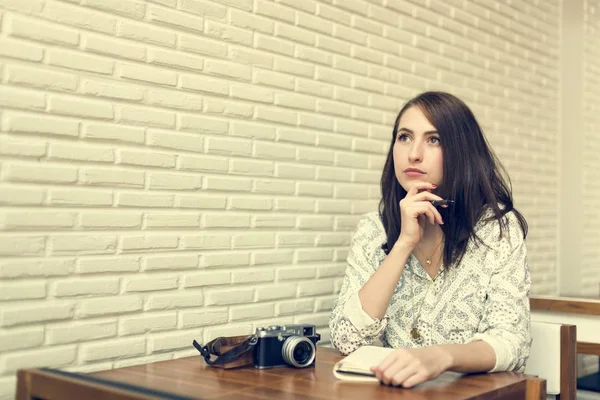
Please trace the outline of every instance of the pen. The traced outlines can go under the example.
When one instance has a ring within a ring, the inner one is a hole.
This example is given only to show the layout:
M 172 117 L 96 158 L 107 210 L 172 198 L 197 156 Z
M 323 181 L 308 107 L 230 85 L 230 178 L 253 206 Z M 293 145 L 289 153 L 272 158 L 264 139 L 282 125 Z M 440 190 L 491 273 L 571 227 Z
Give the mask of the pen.
M 434 206 L 450 205 L 454 203 L 454 200 L 432 200 L 431 203 Z

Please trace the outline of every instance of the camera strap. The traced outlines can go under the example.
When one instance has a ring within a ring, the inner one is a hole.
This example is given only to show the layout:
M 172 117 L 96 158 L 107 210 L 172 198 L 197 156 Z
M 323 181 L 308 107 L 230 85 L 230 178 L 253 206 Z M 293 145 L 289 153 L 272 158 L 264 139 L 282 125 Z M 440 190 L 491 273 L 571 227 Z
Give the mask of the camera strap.
M 254 335 L 241 335 L 243 336 L 225 337 L 219 337 L 202 346 L 194 339 L 192 345 L 200 352 L 206 363 L 211 366 L 226 369 L 234 368 L 253 364 L 253 348 L 259 339 Z

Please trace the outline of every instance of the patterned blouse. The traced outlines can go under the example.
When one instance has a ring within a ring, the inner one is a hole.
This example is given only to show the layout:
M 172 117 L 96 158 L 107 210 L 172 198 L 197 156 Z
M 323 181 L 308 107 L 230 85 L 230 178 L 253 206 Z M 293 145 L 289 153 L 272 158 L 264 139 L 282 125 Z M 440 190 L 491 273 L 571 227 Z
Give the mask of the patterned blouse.
M 467 343 L 479 340 L 487 342 L 495 351 L 496 363 L 492 371 L 524 371 L 531 344 L 530 331 L 529 291 L 531 282 L 526 257 L 526 249 L 521 228 L 515 215 L 511 212 L 504 217 L 508 224 L 499 240 L 500 225 L 497 221 L 483 222 L 483 217 L 474 229 L 484 245 L 470 241 L 461 262 L 448 268 L 443 265 L 433 280 L 412 253 L 407 260 L 404 270 L 391 298 L 386 314 L 381 320 L 371 318 L 362 308 L 358 295 L 359 290 L 381 264 L 386 256 L 382 246 L 387 241 L 384 228 L 377 212 L 362 216 L 353 237 L 344 280 L 329 321 L 331 343 L 343 354 L 349 354 L 361 346 L 371 344 L 379 338 L 385 347 L 408 348 L 451 343 Z M 410 333 L 415 326 L 420 334 L 415 337 Z

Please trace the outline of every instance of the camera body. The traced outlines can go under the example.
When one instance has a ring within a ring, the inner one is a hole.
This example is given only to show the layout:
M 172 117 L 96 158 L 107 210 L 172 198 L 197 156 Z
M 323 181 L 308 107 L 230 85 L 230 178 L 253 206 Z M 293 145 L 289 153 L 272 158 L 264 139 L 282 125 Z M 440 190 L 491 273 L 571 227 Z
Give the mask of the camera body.
M 257 342 L 254 348 L 254 364 L 255 368 L 263 369 L 284 366 L 290 366 L 302 368 L 314 365 L 316 357 L 316 343 L 320 340 L 321 335 L 317 333 L 315 325 L 290 324 L 282 326 L 275 325 L 266 327 L 261 327 L 256 329 L 256 334 Z

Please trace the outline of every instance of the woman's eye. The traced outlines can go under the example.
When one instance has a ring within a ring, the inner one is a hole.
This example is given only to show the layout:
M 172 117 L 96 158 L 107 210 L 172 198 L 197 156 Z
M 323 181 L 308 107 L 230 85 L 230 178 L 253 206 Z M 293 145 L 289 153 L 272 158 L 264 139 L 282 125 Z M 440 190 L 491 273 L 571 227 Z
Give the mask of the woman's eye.
M 430 136 L 430 142 L 434 144 L 439 144 L 440 142 L 440 141 L 439 137 L 432 136 L 431 138 Z
M 399 136 L 398 134 L 397 140 L 401 142 L 407 141 L 409 138 L 407 134 L 400 134 Z

